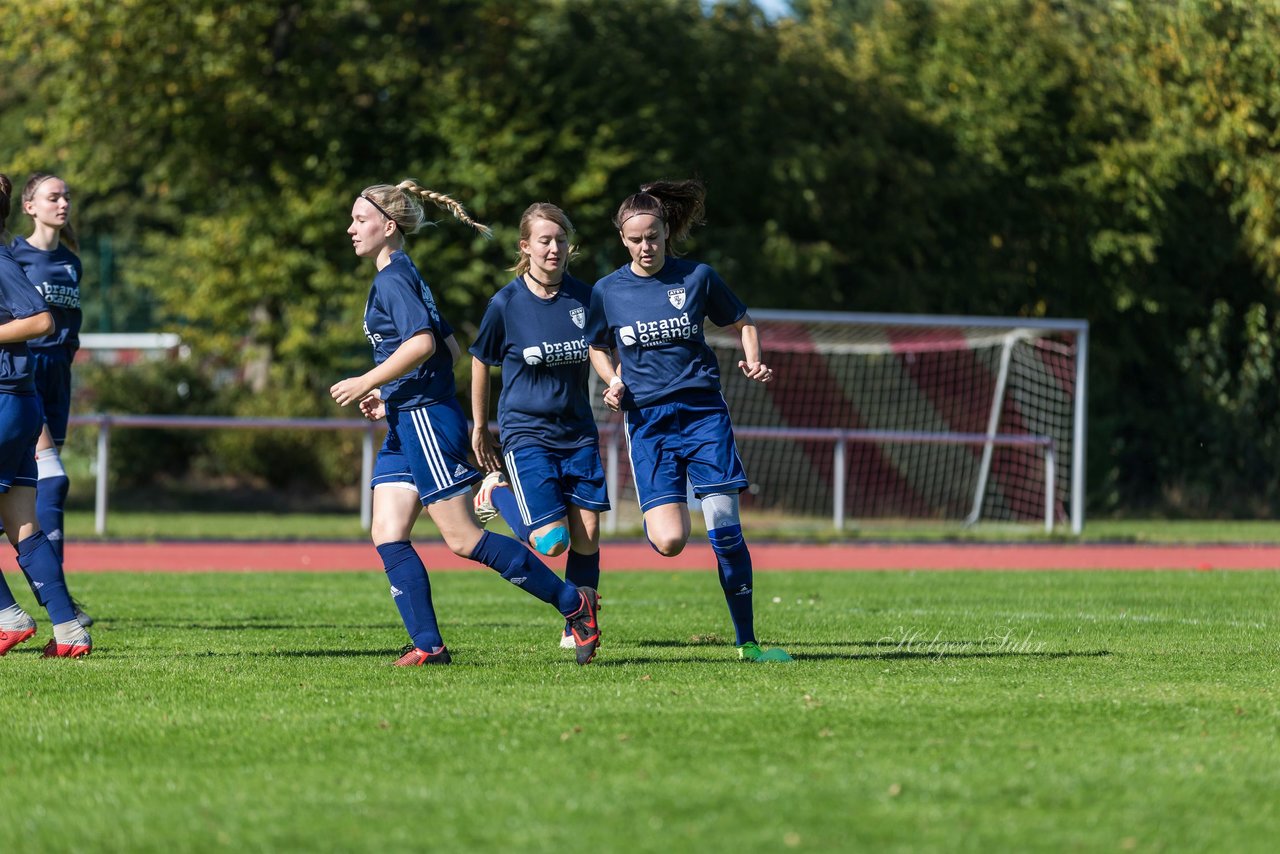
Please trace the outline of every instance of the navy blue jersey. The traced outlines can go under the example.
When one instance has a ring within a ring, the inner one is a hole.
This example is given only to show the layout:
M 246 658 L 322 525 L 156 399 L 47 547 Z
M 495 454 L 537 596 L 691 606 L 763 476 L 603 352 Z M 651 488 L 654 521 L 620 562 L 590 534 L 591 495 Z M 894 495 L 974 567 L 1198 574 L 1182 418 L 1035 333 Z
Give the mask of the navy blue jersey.
M 0 324 L 50 311 L 42 296 L 31 285 L 8 247 L 0 243 Z M 26 341 L 0 344 L 0 393 L 13 394 L 30 394 L 34 392 L 31 351 Z
M 599 349 L 617 349 L 627 389 L 622 407 L 629 409 L 670 400 L 683 392 L 720 391 L 718 363 L 713 351 L 705 344 L 704 331 L 706 319 L 721 327 L 737 322 L 746 312 L 746 308 L 711 267 L 692 261 L 668 257 L 659 273 L 651 277 L 636 276 L 628 264 L 599 280 L 592 291 L 587 330 L 588 343 Z
M 54 331 L 48 335 L 28 342 L 30 349 L 52 355 L 60 355 L 72 360 L 79 348 L 79 338 L 82 322 L 80 283 L 82 276 L 82 265 L 78 256 L 63 244 L 52 250 L 46 251 L 32 246 L 25 238 L 17 237 L 12 246 L 13 256 L 24 271 L 27 278 L 45 299 L 55 323 Z
M 589 356 L 584 330 L 592 288 L 566 274 L 558 293 L 547 300 L 536 296 L 519 276 L 503 288 L 489 302 L 476 339 L 469 352 L 487 365 L 502 365 L 502 389 L 498 406 L 501 441 L 505 453 L 523 444 L 536 444 L 551 448 L 572 448 L 597 443 L 598 436 L 590 405 L 588 389 Z
M 376 274 L 367 302 L 364 317 L 364 332 L 374 349 L 374 365 L 383 363 L 408 339 L 425 330 L 435 338 L 435 350 L 432 356 L 414 370 L 381 386 L 382 401 L 398 410 L 413 409 L 440 401 L 456 399 L 456 388 L 453 373 L 453 358 L 445 342 L 454 331 L 440 314 L 430 290 L 405 252 L 397 251 L 391 254 L 389 263 Z

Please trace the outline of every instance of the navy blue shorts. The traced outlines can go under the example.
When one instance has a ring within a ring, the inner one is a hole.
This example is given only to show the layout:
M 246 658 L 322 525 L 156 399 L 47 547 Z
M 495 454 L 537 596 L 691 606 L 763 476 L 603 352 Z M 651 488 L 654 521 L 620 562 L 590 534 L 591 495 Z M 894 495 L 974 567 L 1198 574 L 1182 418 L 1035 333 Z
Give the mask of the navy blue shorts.
M 594 443 L 583 447 L 563 449 L 526 444 L 504 454 L 507 477 L 517 501 L 524 525 L 532 529 L 567 516 L 567 506 L 572 505 L 599 512 L 609 511 L 610 507 L 598 445 Z
M 44 423 L 40 399 L 36 394 L 16 394 L 0 393 L 0 493 L 6 493 L 14 486 L 37 487 L 36 444 Z
M 389 484 L 415 489 L 424 506 L 468 491 L 471 484 L 483 479 L 483 475 L 468 462 L 467 422 L 459 404 L 454 399 L 407 411 L 387 410 L 388 433 L 376 458 L 371 487 Z
M 56 447 L 61 447 L 66 440 L 71 401 L 71 363 L 62 355 L 53 355 L 40 351 L 33 351 L 33 378 L 44 409 L 44 418 Z
M 722 493 L 735 493 L 747 488 L 749 483 L 736 447 L 727 407 L 721 395 L 713 394 L 676 402 L 659 404 L 625 412 L 630 460 L 641 511 L 665 504 L 686 502 L 690 484 L 696 497 Z

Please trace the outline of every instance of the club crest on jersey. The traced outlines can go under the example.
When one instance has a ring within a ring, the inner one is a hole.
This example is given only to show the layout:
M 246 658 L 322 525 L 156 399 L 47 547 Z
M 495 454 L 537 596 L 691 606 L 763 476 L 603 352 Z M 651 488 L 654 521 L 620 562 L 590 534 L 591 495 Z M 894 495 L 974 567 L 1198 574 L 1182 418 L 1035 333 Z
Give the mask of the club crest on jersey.
M 74 265 L 70 264 L 63 264 L 64 269 L 72 282 L 78 282 L 76 271 Z
M 686 299 L 686 295 L 684 287 L 668 290 L 668 299 L 671 305 L 678 310 L 684 307 Z
M 524 348 L 522 354 L 524 361 L 529 365 L 534 366 L 542 364 L 543 360 L 543 356 L 542 349 L 538 346 L 534 346 Z
M 581 307 L 577 307 L 570 310 L 569 314 L 572 321 L 578 329 L 584 328 L 585 322 L 585 309 Z

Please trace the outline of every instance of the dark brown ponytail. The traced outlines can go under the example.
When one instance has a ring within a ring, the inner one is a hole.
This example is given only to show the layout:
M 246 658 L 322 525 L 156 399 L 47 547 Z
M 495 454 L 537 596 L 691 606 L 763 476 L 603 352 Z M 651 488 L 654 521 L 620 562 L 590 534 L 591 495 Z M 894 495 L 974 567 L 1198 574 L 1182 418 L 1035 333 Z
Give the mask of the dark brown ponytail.
M 706 188 L 699 179 L 687 179 L 678 181 L 663 180 L 642 185 L 639 193 L 634 194 L 626 199 L 619 208 L 614 220 L 615 227 L 621 230 L 624 222 L 634 216 L 644 214 L 656 216 L 669 227 L 668 251 L 674 255 L 673 247 L 688 237 L 693 227 L 704 223 Z

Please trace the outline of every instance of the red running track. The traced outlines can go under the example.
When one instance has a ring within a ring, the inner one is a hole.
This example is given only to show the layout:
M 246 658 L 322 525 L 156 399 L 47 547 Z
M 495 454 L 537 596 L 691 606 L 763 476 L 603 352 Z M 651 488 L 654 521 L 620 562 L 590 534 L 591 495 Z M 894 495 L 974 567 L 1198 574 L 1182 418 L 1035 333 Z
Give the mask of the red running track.
M 793 570 L 934 570 L 1038 571 L 1043 570 L 1280 570 L 1280 545 L 1204 545 L 1164 546 L 1085 544 L 1004 545 L 996 544 L 847 544 L 835 545 L 751 543 L 754 568 L 766 571 Z M 382 571 L 374 548 L 368 543 L 258 542 L 70 543 L 67 548 L 66 569 L 71 572 L 151 571 L 155 572 Z M 715 567 L 714 557 L 706 543 L 692 544 L 676 558 L 661 558 L 644 543 L 606 543 L 602 551 L 603 570 L 709 571 Z M 431 571 L 476 569 L 479 565 L 458 557 L 436 542 L 417 545 L 427 566 Z M 549 560 L 558 569 L 564 558 Z

